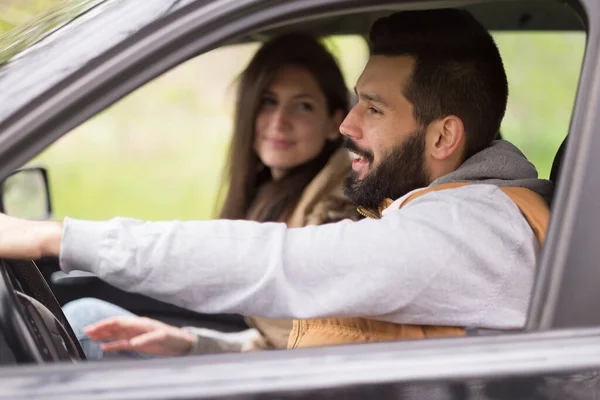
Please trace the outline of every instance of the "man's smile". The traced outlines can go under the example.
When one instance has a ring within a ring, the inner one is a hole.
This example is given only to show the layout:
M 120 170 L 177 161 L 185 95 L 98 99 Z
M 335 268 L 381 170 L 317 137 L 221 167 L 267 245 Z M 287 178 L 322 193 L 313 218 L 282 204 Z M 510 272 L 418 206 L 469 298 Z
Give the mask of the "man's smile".
M 359 178 L 363 179 L 362 178 L 366 172 L 369 168 L 370 163 L 368 159 L 367 158 L 356 153 L 352 151 L 349 151 L 350 155 L 352 159 L 352 169 L 359 174 Z

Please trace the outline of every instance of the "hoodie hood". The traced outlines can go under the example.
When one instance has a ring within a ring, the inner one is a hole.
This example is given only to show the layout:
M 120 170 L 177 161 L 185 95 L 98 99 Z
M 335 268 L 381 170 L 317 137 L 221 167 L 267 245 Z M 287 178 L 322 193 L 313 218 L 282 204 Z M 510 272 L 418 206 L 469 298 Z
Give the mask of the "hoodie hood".
M 502 187 L 510 186 L 527 188 L 539 194 L 550 204 L 553 192 L 553 185 L 551 181 L 538 178 L 538 174 L 536 169 L 519 149 L 509 142 L 502 140 L 496 140 L 492 145 L 470 157 L 456 170 L 432 182 L 430 186 L 456 182 L 470 182 L 476 184 L 490 184 Z

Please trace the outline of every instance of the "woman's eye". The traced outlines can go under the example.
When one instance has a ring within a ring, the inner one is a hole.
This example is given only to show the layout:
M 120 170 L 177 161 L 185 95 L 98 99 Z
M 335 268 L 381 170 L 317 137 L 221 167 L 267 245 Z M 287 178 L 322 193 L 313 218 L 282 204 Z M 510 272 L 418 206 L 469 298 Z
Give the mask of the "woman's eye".
M 262 98 L 260 105 L 261 107 L 262 108 L 275 106 L 277 105 L 277 101 L 275 99 L 267 97 Z
M 305 102 L 301 102 L 297 104 L 298 109 L 305 111 L 313 111 L 314 109 L 313 105 L 311 103 Z

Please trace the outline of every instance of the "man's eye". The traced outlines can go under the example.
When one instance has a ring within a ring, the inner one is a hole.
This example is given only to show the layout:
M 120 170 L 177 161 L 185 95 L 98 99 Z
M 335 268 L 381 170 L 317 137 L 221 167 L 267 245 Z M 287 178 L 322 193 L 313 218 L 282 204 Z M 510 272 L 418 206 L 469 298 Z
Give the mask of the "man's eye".
M 381 114 L 381 111 L 374 107 L 369 107 L 368 109 L 369 113 L 374 114 Z

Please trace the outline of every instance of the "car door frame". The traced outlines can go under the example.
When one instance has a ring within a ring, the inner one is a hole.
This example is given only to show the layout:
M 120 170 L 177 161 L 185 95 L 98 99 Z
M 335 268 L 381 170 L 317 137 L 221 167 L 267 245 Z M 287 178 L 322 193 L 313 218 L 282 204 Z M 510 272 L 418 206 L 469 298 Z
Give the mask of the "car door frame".
M 568 135 L 568 139 L 552 210 L 547 238 L 542 252 L 528 316 L 527 330 L 600 326 L 600 314 L 589 305 L 600 303 L 600 292 L 597 288 L 600 277 L 600 269 L 596 266 L 600 257 L 600 247 L 595 239 L 600 225 L 600 215 L 597 211 L 598 197 L 600 193 L 600 180 L 593 178 L 594 171 L 600 170 L 600 157 L 594 155 L 594 149 L 600 149 L 600 136 L 595 132 L 600 123 L 600 67 L 598 39 L 600 26 L 597 22 L 600 15 L 600 6 L 592 1 L 584 0 L 582 6 L 587 16 L 587 32 L 585 54 Z
M 575 383 L 581 400 L 585 392 L 597 393 L 600 383 L 597 378 L 600 373 L 600 328 L 526 333 L 496 336 L 364 344 L 359 346 L 342 346 L 234 354 L 194 356 L 133 361 L 105 362 L 57 365 L 53 364 L 0 369 L 0 382 L 3 397 L 13 399 L 58 399 L 65 400 L 85 398 L 89 400 L 173 399 L 240 398 L 246 399 L 285 398 L 320 398 L 333 399 L 366 398 L 462 399 L 479 397 L 464 394 L 487 390 L 486 386 L 501 387 L 501 393 L 493 399 L 511 400 L 522 398 L 571 398 L 567 392 L 562 397 L 556 390 L 567 390 Z M 408 396 L 422 389 L 438 396 Z M 447 396 L 458 388 L 462 395 Z M 537 396 L 524 396 L 524 391 L 531 392 Z M 552 390 L 553 397 L 542 396 Z
M 290 21 L 308 12 L 334 13 L 345 7 L 358 11 L 365 8 L 359 2 L 350 0 L 314 0 L 278 2 L 267 0 L 218 0 L 211 3 L 191 4 L 134 35 L 46 92 L 33 103 L 0 125 L 0 178 L 32 157 L 63 134 L 149 80 L 190 58 L 244 32 L 270 24 L 280 23 L 283 15 Z M 560 185 L 536 284 L 531 310 L 533 316 L 528 325 L 529 329 L 593 325 L 596 320 L 592 310 L 577 310 L 581 303 L 580 298 L 572 300 L 564 288 L 585 287 L 586 300 L 592 298 L 593 280 L 600 273 L 593 269 L 593 261 L 600 258 L 600 246 L 595 246 L 589 234 L 595 232 L 589 222 L 600 221 L 600 216 L 586 219 L 594 208 L 594 199 L 600 191 L 600 182 L 593 182 L 589 175 L 600 165 L 600 157 L 594 157 L 593 148 L 600 148 L 600 135 L 594 135 L 594 126 L 600 126 L 600 114 L 594 112 L 599 107 L 600 81 L 598 50 L 600 5 L 591 0 L 581 0 L 589 22 L 585 57 L 570 132 L 571 139 L 567 148 Z M 421 359 L 435 363 L 444 347 L 477 349 L 493 358 L 514 355 L 513 374 L 523 367 L 509 345 L 502 348 L 502 355 L 484 347 L 486 340 L 530 344 L 530 338 L 551 339 L 538 355 L 547 354 L 558 341 L 564 345 L 588 330 L 568 330 L 563 332 L 529 333 L 509 337 L 456 339 L 450 344 L 442 340 L 429 343 L 390 343 L 378 345 L 381 350 L 370 361 L 392 366 L 400 362 L 411 349 L 436 349 L 420 354 Z M 157 361 L 155 366 L 178 363 L 206 362 L 252 368 L 250 364 L 257 363 L 255 378 L 266 384 L 259 365 L 263 361 L 292 363 L 307 356 L 308 364 L 328 359 L 326 354 L 335 354 L 331 362 L 342 370 L 344 365 L 353 365 L 360 370 L 361 364 L 352 364 L 351 355 L 369 351 L 366 346 L 344 346 L 334 349 L 241 356 L 225 356 L 203 359 Z M 302 385 L 320 385 L 319 378 L 310 372 L 301 371 L 307 364 L 298 364 L 290 370 L 303 375 Z M 352 384 L 340 374 L 329 370 L 328 386 Z M 447 375 L 421 375 L 420 379 L 451 377 L 454 366 L 446 361 L 440 369 Z M 396 382 L 418 377 L 403 370 L 385 377 Z M 399 1 L 374 1 L 367 8 L 391 7 Z M 492 376 L 500 372 L 492 362 L 484 370 Z M 586 366 L 600 367 L 600 360 L 588 359 Z M 366 374 L 373 383 L 381 378 Z M 422 1 L 431 5 L 442 3 L 434 1 Z M 598 331 L 588 332 L 597 339 Z M 271 377 L 278 374 L 270 369 Z M 563 280 L 569 285 L 561 287 Z M 98 367 L 84 366 L 93 370 Z

